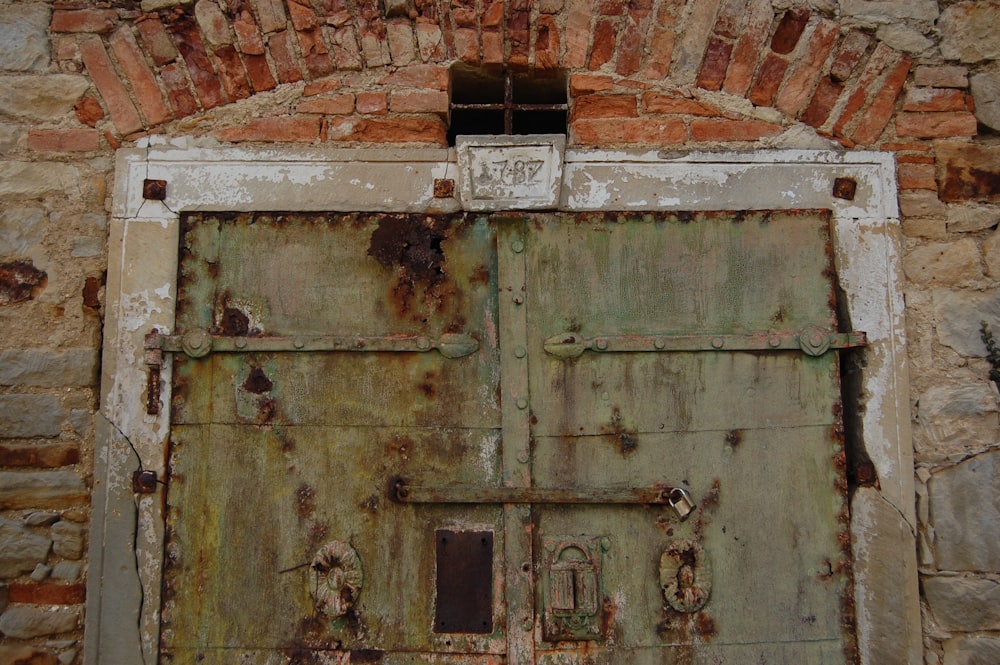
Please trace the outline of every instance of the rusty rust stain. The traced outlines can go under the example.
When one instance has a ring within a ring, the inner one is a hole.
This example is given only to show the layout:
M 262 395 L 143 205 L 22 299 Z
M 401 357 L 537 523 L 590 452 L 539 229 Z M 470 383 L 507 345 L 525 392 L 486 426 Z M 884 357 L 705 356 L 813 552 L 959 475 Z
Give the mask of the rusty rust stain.
M 47 285 L 47 273 L 35 267 L 31 260 L 19 260 L 4 263 L 0 263 L 0 305 L 11 305 L 34 299 Z
M 856 195 L 857 183 L 853 178 L 848 178 L 836 178 L 834 182 L 833 192 L 832 193 L 834 197 L 846 200 L 853 201 Z
M 315 490 L 307 484 L 303 484 L 295 491 L 296 503 L 296 511 L 300 519 L 304 519 L 312 515 L 315 509 Z
M 728 432 L 725 437 L 726 444 L 733 448 L 737 448 L 742 443 L 743 437 L 743 430 L 739 429 L 735 429 Z
M 226 306 L 223 310 L 220 319 L 220 327 L 223 334 L 230 336 L 247 336 L 250 331 L 250 319 L 245 313 L 237 308 L 230 306 Z
M 260 394 L 270 392 L 273 388 L 273 382 L 269 379 L 261 368 L 257 367 L 253 367 L 243 385 L 244 389 L 251 393 Z

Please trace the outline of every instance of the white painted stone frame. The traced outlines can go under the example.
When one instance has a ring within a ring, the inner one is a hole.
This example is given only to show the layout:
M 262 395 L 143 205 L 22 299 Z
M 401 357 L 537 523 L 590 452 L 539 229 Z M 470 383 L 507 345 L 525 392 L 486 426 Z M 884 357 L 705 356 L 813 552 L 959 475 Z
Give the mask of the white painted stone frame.
M 133 495 L 130 479 L 139 462 L 163 478 L 169 423 L 171 361 L 165 359 L 161 415 L 147 416 L 145 409 L 146 371 L 143 349 L 144 334 L 154 328 L 171 332 L 174 320 L 180 213 L 192 211 L 454 211 L 463 208 L 459 199 L 434 199 L 434 178 L 458 179 L 455 150 L 438 149 L 406 150 L 200 147 L 188 141 L 169 143 L 154 138 L 149 145 L 118 151 L 110 243 L 100 416 L 96 446 L 85 650 L 86 664 L 151 664 L 157 662 L 163 533 L 162 494 Z M 615 210 L 713 210 L 831 208 L 836 266 L 854 329 L 868 332 L 862 391 L 864 444 L 878 473 L 880 488 L 859 488 L 851 498 L 857 625 L 862 664 L 923 663 L 916 566 L 913 468 L 895 169 L 891 155 L 877 152 L 763 151 L 748 153 L 691 153 L 569 150 L 565 153 L 559 209 L 566 211 Z M 832 197 L 833 180 L 838 177 L 854 178 L 859 186 L 853 202 Z M 167 181 L 165 202 L 142 199 L 144 178 Z

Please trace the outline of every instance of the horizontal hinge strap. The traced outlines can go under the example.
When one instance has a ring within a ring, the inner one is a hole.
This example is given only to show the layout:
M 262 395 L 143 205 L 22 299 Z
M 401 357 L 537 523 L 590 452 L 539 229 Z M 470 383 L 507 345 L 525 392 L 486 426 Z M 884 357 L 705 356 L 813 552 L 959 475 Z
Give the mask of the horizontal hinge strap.
M 865 332 L 837 333 L 827 331 L 817 327 L 811 327 L 799 332 L 776 332 L 741 334 L 615 335 L 584 337 L 570 332 L 545 339 L 544 348 L 547 353 L 562 358 L 576 358 L 588 350 L 601 353 L 614 352 L 640 352 L 798 350 L 810 356 L 819 356 L 831 349 L 839 349 L 867 345 L 867 340 Z
M 211 335 L 207 330 L 195 329 L 180 335 L 164 335 L 157 333 L 147 336 L 146 349 L 161 349 L 168 352 L 182 352 L 191 357 L 197 358 L 213 353 L 321 351 L 368 352 L 426 352 L 436 348 L 446 358 L 460 358 L 474 353 L 479 347 L 479 342 L 467 334 L 447 333 L 437 337 L 402 335 L 372 336 L 338 336 L 322 335 L 246 337 Z
M 489 504 L 615 504 L 670 505 L 681 500 L 690 500 L 687 492 L 681 488 L 669 487 L 635 488 L 574 488 L 570 489 L 527 487 L 434 487 L 410 485 L 400 480 L 390 482 L 390 498 L 401 503 Z

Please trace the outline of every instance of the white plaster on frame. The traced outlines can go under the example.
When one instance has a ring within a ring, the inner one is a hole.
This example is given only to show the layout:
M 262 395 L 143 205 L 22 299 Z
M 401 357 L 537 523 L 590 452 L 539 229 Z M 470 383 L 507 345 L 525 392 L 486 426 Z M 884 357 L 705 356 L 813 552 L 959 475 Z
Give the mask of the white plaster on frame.
M 101 423 L 98 434 L 88 596 L 85 663 L 155 663 L 157 656 L 163 518 L 158 495 L 136 501 L 130 490 L 137 454 L 144 467 L 164 476 L 164 447 L 169 433 L 170 363 L 164 364 L 161 416 L 145 415 L 143 337 L 151 328 L 172 329 L 180 213 L 191 211 L 327 211 L 450 212 L 464 208 L 460 199 L 434 199 L 434 179 L 458 177 L 454 150 L 399 150 L 199 147 L 185 140 L 167 143 L 152 138 L 153 145 L 118 152 L 111 235 Z M 749 153 L 670 153 L 570 149 L 565 153 L 559 210 L 694 210 L 826 208 L 833 210 L 835 261 L 854 329 L 868 332 L 862 390 L 864 443 L 880 478 L 881 492 L 864 488 L 851 499 L 859 641 L 863 664 L 921 663 L 921 639 L 913 533 L 915 529 L 908 389 L 894 166 L 891 156 L 874 152 L 764 151 Z M 141 199 L 145 178 L 167 180 L 167 196 L 163 203 Z M 831 196 L 835 177 L 854 178 L 859 186 L 853 202 Z M 888 572 L 876 565 L 879 551 L 898 557 Z M 894 616 L 893 634 L 886 634 L 884 616 Z

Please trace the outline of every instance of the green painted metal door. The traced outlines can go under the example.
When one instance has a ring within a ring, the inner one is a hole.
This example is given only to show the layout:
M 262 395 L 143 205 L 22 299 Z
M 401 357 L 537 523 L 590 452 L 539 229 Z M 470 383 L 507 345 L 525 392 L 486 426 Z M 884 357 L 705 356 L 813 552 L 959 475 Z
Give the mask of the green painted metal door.
M 846 663 L 854 660 L 837 355 L 826 348 L 852 344 L 857 337 L 836 333 L 827 214 L 814 212 L 674 215 L 192 215 L 184 220 L 176 334 L 163 339 L 164 349 L 175 351 L 161 647 L 164 662 L 185 663 L 632 663 Z

